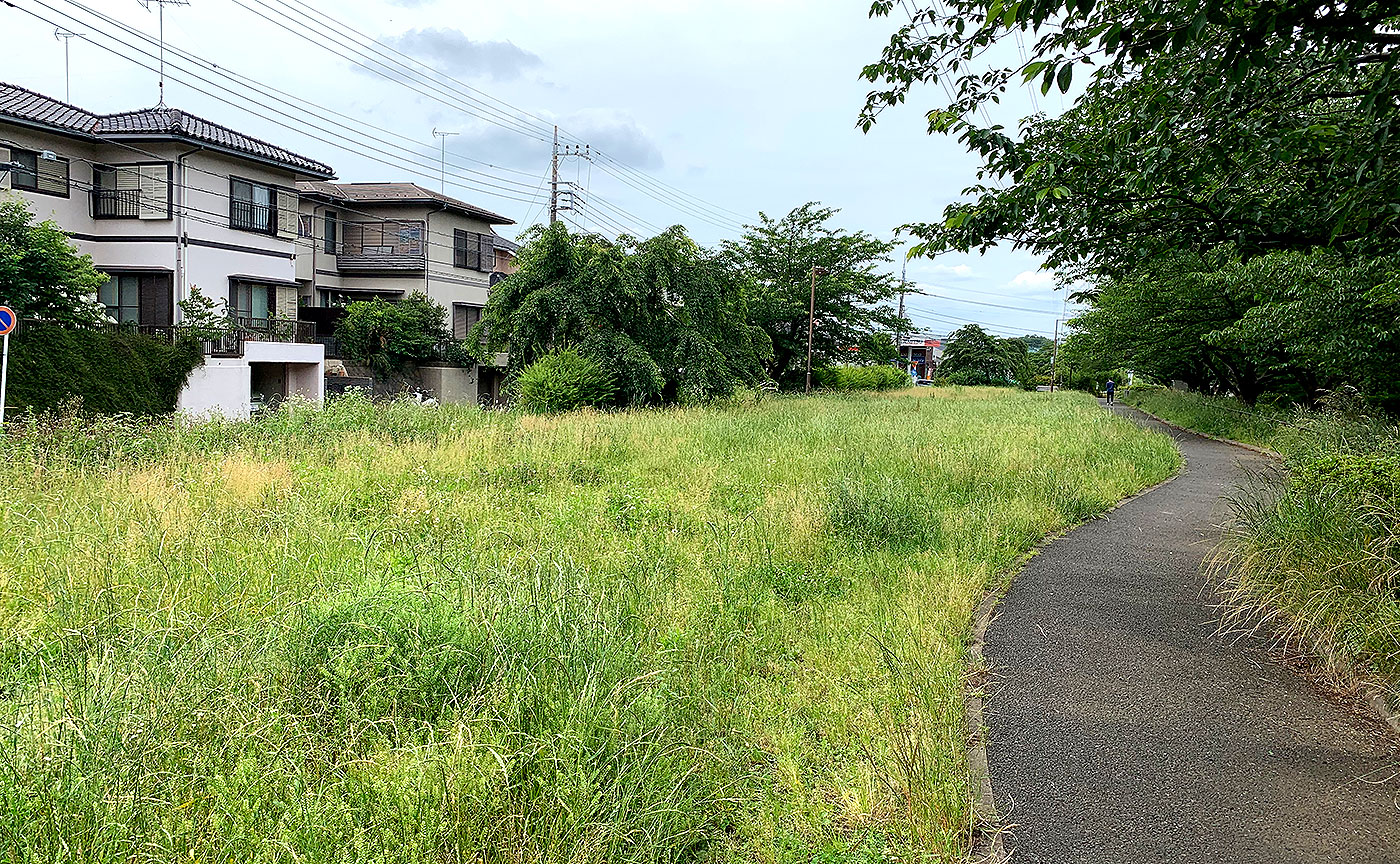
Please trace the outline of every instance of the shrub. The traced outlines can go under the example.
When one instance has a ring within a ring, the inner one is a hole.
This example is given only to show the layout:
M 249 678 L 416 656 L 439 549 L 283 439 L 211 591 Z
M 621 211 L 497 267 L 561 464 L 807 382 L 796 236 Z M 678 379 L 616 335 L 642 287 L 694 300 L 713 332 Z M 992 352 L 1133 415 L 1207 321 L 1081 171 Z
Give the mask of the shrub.
M 814 369 L 814 383 L 819 388 L 837 391 L 883 391 L 912 386 L 910 376 L 895 367 L 882 365 L 860 366 L 844 365 Z
M 614 379 L 598 362 L 570 350 L 565 350 L 544 357 L 522 370 L 515 382 L 516 395 L 519 405 L 529 411 L 540 413 L 553 413 L 612 404 L 616 400 L 617 388 Z
M 404 300 L 392 303 L 377 299 L 350 303 L 336 331 L 345 356 L 354 362 L 386 374 L 401 370 L 413 364 L 440 357 L 444 345 L 452 345 L 453 341 L 447 328 L 445 308 L 421 292 L 416 292 Z
M 83 413 L 152 415 L 172 413 L 189 373 L 203 362 L 202 348 L 194 339 L 172 343 L 122 328 L 82 329 L 52 324 L 27 323 L 12 335 L 7 406 L 16 410 L 53 411 L 80 399 Z

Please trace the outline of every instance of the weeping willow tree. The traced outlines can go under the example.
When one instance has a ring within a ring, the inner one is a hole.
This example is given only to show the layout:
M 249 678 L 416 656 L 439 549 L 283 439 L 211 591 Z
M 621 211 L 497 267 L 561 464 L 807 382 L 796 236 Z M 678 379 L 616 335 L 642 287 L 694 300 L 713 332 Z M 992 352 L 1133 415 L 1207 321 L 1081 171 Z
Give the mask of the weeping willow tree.
M 681 401 L 703 401 L 730 394 L 738 386 L 757 383 L 773 346 L 762 330 L 749 324 L 746 303 L 748 277 L 724 258 L 697 245 L 679 225 L 645 241 L 624 236 L 616 241 L 595 234 L 571 232 L 561 223 L 527 233 L 517 259 L 519 270 L 494 287 L 475 334 L 488 352 L 509 351 L 511 376 L 543 357 L 568 349 L 596 361 L 614 377 L 619 404 L 636 405 Z

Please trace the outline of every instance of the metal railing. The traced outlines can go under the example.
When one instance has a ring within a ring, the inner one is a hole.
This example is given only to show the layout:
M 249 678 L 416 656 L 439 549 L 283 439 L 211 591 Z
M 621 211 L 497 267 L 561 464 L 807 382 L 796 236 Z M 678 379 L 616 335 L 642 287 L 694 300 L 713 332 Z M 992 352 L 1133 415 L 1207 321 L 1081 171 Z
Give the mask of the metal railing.
M 277 234 L 277 212 L 275 206 L 234 199 L 230 199 L 230 228 L 252 231 L 269 234 Z
M 92 212 L 93 218 L 138 218 L 140 214 L 140 190 L 92 189 L 91 194 Z
M 279 317 L 248 317 L 239 315 L 235 320 L 236 328 L 245 341 L 259 341 L 317 343 L 315 322 Z

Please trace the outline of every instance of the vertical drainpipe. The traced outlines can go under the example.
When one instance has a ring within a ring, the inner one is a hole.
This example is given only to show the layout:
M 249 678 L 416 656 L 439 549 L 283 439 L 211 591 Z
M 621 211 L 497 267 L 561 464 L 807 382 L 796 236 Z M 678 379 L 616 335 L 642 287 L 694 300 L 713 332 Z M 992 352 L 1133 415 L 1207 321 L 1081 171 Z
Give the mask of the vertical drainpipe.
M 176 160 L 179 203 L 176 214 L 176 278 L 173 317 L 179 317 L 179 302 L 187 297 L 186 286 L 186 268 L 187 262 L 186 249 L 185 224 L 184 216 L 187 200 L 186 170 L 184 160 L 189 156 L 202 151 L 204 147 L 198 147 L 178 155 Z

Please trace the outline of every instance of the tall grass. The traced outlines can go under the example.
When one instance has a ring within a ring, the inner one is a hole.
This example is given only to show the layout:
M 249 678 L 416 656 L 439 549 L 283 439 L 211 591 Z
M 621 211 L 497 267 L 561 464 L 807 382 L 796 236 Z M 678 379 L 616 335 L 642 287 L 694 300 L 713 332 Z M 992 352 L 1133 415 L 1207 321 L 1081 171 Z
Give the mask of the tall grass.
M 971 816 L 962 724 L 963 656 L 971 615 L 984 589 L 1042 535 L 1098 512 L 1176 468 L 1170 443 L 1096 409 L 1087 397 L 955 389 L 881 396 L 778 399 L 714 408 L 543 417 L 341 399 L 320 412 L 296 405 L 248 424 L 47 418 L 6 425 L 0 481 L 0 859 L 30 862 L 298 861 L 302 862 L 955 860 L 964 851 Z
M 1393 707 L 1400 709 L 1400 430 L 1388 420 L 1356 411 L 1327 409 L 1298 413 L 1289 425 L 1277 427 L 1270 442 L 1285 455 L 1284 465 L 1262 473 L 1236 497 L 1237 521 L 1215 561 L 1243 622 L 1272 624 L 1277 632 L 1344 661 L 1382 688 Z
M 1292 421 L 1293 411 L 1261 404 L 1249 405 L 1232 397 L 1203 395 L 1156 387 L 1136 387 L 1120 391 L 1119 400 L 1174 424 L 1208 435 L 1271 449 L 1281 425 Z

